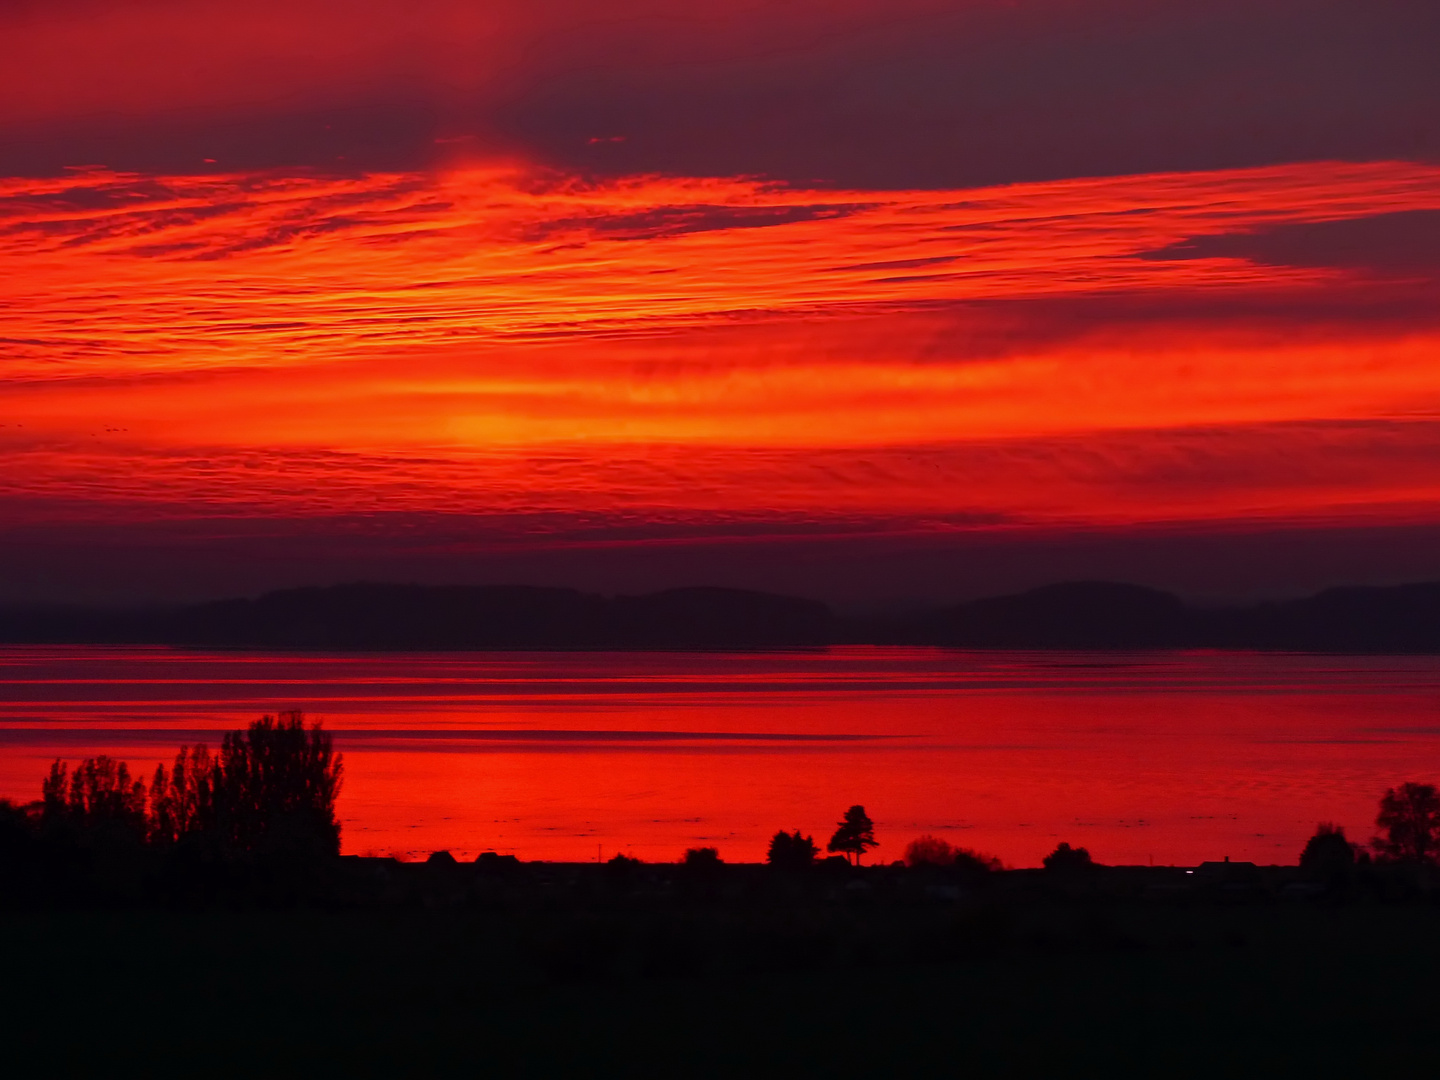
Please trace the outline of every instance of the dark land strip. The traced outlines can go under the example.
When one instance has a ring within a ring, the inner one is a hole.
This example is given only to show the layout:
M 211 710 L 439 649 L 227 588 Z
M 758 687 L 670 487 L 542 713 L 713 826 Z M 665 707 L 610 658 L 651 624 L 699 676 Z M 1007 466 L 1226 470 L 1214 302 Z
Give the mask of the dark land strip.
M 1350 842 L 1340 827 L 1320 823 L 1293 867 L 1219 861 L 1193 867 L 1097 866 L 1085 849 L 1059 843 L 1040 870 L 1004 870 L 996 859 L 922 835 L 896 864 L 861 866 L 877 838 L 863 805 L 847 809 L 821 859 L 813 836 L 777 831 L 764 864 L 724 864 L 715 848 L 690 848 L 679 863 L 528 863 L 490 851 L 465 864 L 440 851 L 421 863 L 341 855 L 336 803 L 344 768 L 329 733 L 289 712 L 226 734 L 218 753 L 187 747 L 148 784 L 108 756 L 52 765 L 35 804 L 0 803 L 0 990 L 7 1064 L 15 1075 L 421 1075 L 582 1076 L 1429 1075 L 1440 991 L 1440 790 L 1410 781 L 1384 792 L 1369 847 Z
M 524 864 L 493 856 L 472 864 L 340 858 L 289 895 L 274 877 L 256 894 L 137 903 L 112 894 L 104 904 L 0 910 L 0 956 L 9 1060 L 42 1062 L 56 1075 L 306 1075 L 695 1076 L 1371 1075 L 1432 1064 L 1440 962 L 1440 912 L 1433 880 L 1409 873 L 1319 883 L 1293 868 L 1096 868 L 1071 874 L 1010 870 L 972 878 L 933 868 L 819 866 L 799 875 L 764 866 L 724 865 L 691 874 L 683 865 Z
M 992 649 L 1149 649 L 1212 648 L 1367 653 L 1440 653 L 1440 583 L 1331 589 L 1303 599 L 1236 607 L 1198 608 L 1164 592 L 1139 586 L 1101 582 L 1071 582 L 1020 593 L 872 618 L 844 617 L 818 601 L 735 589 L 691 587 L 638 596 L 606 597 L 570 589 L 511 586 L 432 586 L 365 583 L 285 590 L 258 597 L 167 608 L 125 609 L 42 607 L 0 609 L 0 644 L 163 644 L 190 647 L 367 650 L 504 649 L 735 649 L 800 648 L 842 644 L 930 645 Z

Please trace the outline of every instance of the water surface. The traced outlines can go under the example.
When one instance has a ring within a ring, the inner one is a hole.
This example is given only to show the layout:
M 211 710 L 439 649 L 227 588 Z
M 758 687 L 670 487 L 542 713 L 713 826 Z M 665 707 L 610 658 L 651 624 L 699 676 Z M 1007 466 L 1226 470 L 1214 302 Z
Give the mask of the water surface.
M 758 859 L 775 828 L 802 828 L 824 842 L 846 805 L 863 803 L 877 823 L 881 859 L 897 858 L 906 841 L 926 831 L 1000 856 L 1012 865 L 1033 865 L 1060 840 L 1086 845 L 1101 861 L 1188 863 L 1215 857 L 1291 862 L 1318 820 L 1339 821 L 1354 836 L 1369 837 L 1376 801 L 1385 788 L 1406 779 L 1440 780 L 1440 658 L 1203 653 L 988 653 L 865 647 L 736 654 L 588 653 L 273 654 L 144 648 L 0 648 L 0 796 L 33 799 L 50 760 L 109 753 L 149 771 L 182 743 L 209 742 L 265 712 L 296 708 L 326 722 L 347 758 L 340 805 L 346 852 L 416 855 L 443 847 L 465 855 L 492 848 L 530 858 L 583 859 L 624 851 L 649 859 L 674 859 L 687 845 L 714 844 L 730 860 Z

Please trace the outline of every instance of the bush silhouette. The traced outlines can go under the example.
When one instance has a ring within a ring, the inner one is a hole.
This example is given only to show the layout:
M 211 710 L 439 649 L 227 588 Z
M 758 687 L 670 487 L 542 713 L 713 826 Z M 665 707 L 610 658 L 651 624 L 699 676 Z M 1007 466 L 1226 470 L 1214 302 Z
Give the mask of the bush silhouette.
M 963 848 L 955 848 L 953 865 L 959 870 L 969 874 L 987 874 L 1003 870 L 1003 864 L 998 857 L 984 854 L 971 849 Z
M 1315 832 L 1307 841 L 1299 860 L 1300 868 L 1310 873 L 1328 875 L 1349 870 L 1355 863 L 1355 850 L 1345 835 L 1343 827 L 1328 823 L 1319 823 Z
M 906 865 L 913 868 L 922 866 L 947 867 L 954 864 L 956 849 L 945 840 L 926 834 L 911 841 L 904 850 L 902 858 Z
M 1003 868 L 999 859 L 973 850 L 954 846 L 940 838 L 926 834 L 908 843 L 903 854 L 903 862 L 910 867 L 936 867 L 953 868 L 969 873 L 989 873 Z
M 708 846 L 691 848 L 686 850 L 682 859 L 682 864 L 687 868 L 705 870 L 719 867 L 722 863 L 717 848 Z
M 853 864 L 858 865 L 865 851 L 879 845 L 874 835 L 874 825 L 861 805 L 853 805 L 847 810 L 827 846 L 828 852 L 844 854 L 851 859 Z
M 1095 865 L 1091 856 L 1086 848 L 1072 848 L 1068 842 L 1060 842 L 1053 852 L 1042 860 L 1043 867 L 1049 871 L 1059 872 L 1089 869 Z
M 1385 832 L 1371 843 L 1378 855 L 1387 860 L 1407 862 L 1435 862 L 1440 854 L 1440 795 L 1434 785 L 1409 782 L 1388 790 L 1382 798 L 1375 824 Z
M 783 830 L 778 831 L 771 839 L 767 853 L 767 861 L 771 866 L 781 869 L 806 869 L 813 865 L 818 854 L 818 848 L 811 836 L 803 836 L 797 828 L 793 833 L 788 833 Z

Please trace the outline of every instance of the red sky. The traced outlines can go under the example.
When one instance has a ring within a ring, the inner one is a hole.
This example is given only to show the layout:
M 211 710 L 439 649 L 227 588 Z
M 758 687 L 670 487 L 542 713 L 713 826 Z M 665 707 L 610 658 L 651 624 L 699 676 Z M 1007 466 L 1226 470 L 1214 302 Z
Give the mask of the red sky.
M 80 2 L 0 4 L 0 31 L 17 61 L 0 69 L 0 599 L 164 599 L 360 577 L 549 583 L 632 589 L 707 582 L 789 589 L 850 603 L 957 597 L 1073 576 L 1119 576 L 1199 594 L 1235 596 L 1440 574 L 1440 289 L 1439 16 L 1431 3 L 1175 2 L 640 3 Z

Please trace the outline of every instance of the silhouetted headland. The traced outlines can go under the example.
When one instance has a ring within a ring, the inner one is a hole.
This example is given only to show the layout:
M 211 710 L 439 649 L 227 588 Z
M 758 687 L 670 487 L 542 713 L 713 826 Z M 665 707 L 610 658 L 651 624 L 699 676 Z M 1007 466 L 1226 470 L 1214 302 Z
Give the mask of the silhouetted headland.
M 1052 585 L 1016 595 L 983 599 L 911 615 L 879 628 L 874 636 L 900 642 L 978 648 L 1128 649 L 1169 648 L 1221 648 L 1339 652 L 1432 652 L 1440 650 L 1440 583 L 1330 589 L 1308 598 L 1246 606 L 1197 609 L 1169 593 L 1133 585 L 1084 582 Z
M 851 644 L 931 645 L 983 649 L 1134 649 L 1213 648 L 1371 653 L 1440 652 L 1440 583 L 1330 589 L 1308 598 L 1244 606 L 1201 609 L 1159 589 L 1109 582 L 1073 582 L 885 617 L 849 618 L 814 600 L 719 587 L 682 588 L 641 595 L 608 597 L 572 589 L 517 586 L 436 586 L 365 583 L 275 591 L 254 599 L 231 599 L 179 607 L 146 609 L 14 608 L 0 610 L 0 642 L 44 644 L 161 644 L 202 647 L 398 650 L 441 649 L 759 649 Z
M 253 599 L 231 599 L 169 609 L 107 611 L 83 608 L 12 610 L 0 613 L 0 641 L 12 643 L 124 643 L 219 647 L 362 649 L 674 649 L 755 648 L 827 644 L 836 638 L 835 616 L 820 602 L 742 590 L 700 587 L 609 598 L 572 589 L 519 586 L 486 587 L 359 583 L 278 591 Z

